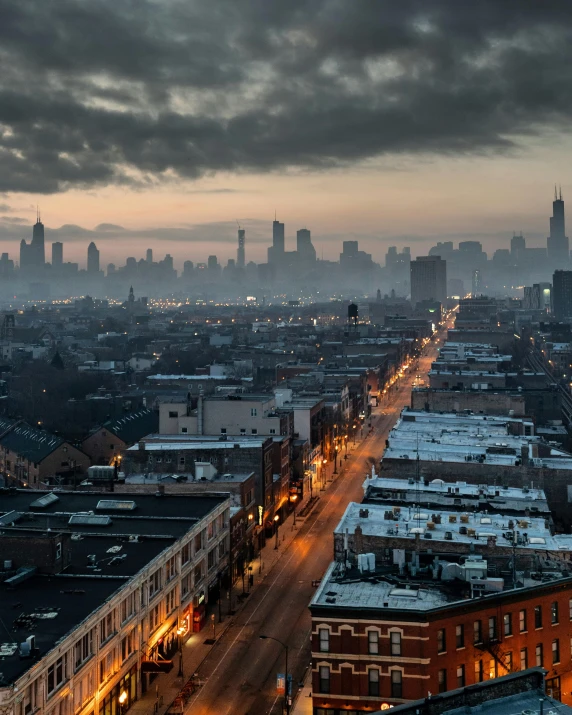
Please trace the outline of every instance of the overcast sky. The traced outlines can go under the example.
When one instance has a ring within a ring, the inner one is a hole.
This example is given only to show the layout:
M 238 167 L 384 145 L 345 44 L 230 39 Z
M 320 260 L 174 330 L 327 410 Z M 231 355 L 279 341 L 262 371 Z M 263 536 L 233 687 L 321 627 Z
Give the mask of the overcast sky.
M 83 259 L 89 241 L 96 238 L 104 263 L 154 247 L 157 258 L 169 250 L 177 259 L 203 260 L 214 251 L 222 261 L 235 255 L 236 220 L 247 229 L 247 259 L 263 260 L 275 211 L 286 224 L 287 248 L 294 248 L 296 228 L 310 227 L 319 255 L 334 259 L 344 238 L 354 238 L 380 262 L 388 245 L 410 245 L 414 254 L 424 253 L 435 241 L 479 238 L 489 252 L 507 245 L 513 230 L 523 230 L 531 245 L 544 245 L 555 181 L 572 202 L 570 118 L 572 114 L 572 4 L 557 0 L 194 0 L 0 0 L 0 248 L 16 256 L 17 241 L 30 235 L 38 202 L 49 238 L 65 240 L 66 259 Z

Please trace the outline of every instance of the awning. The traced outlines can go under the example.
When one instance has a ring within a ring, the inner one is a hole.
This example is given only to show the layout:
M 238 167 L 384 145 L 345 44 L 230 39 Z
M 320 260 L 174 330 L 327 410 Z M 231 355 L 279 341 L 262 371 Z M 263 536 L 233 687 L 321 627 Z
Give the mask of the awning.
M 173 666 L 172 660 L 162 660 L 158 661 L 150 660 L 143 660 L 141 664 L 141 672 L 170 672 Z

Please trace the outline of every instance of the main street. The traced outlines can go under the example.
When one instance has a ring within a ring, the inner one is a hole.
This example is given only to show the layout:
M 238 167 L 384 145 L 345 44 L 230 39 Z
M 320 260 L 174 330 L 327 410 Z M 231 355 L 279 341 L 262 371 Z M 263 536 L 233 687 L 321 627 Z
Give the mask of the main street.
M 417 368 L 411 368 L 394 386 L 389 402 L 377 409 L 372 418 L 373 432 L 358 445 L 348 460 L 344 470 L 322 495 L 316 507 L 300 526 L 296 536 L 261 584 L 257 587 L 200 668 L 199 675 L 204 684 L 189 702 L 187 711 L 193 715 L 260 715 L 281 712 L 282 702 L 276 695 L 276 673 L 284 673 L 284 649 L 272 639 L 261 640 L 260 635 L 272 636 L 287 644 L 289 651 L 289 666 L 295 689 L 310 661 L 310 632 L 311 624 L 308 606 L 315 590 L 311 581 L 321 578 L 333 557 L 333 532 L 349 501 L 362 501 L 364 475 L 371 470 L 371 457 L 378 463 L 385 445 L 385 441 L 403 406 L 409 405 L 411 388 L 416 374 L 426 374 L 446 331 L 442 330 L 426 348 Z M 283 528 L 291 528 L 290 519 Z

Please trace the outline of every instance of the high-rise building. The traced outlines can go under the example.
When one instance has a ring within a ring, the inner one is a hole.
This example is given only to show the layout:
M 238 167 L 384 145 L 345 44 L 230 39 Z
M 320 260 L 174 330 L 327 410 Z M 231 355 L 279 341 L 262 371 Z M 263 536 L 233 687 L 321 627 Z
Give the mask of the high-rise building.
M 209 255 L 208 258 L 207 264 L 208 270 L 217 270 L 219 266 L 217 256 L 215 255 Z
M 512 258 L 517 261 L 520 261 L 524 256 L 526 248 L 526 242 L 524 236 L 521 234 L 515 235 L 511 239 L 510 246 L 510 250 Z
M 238 233 L 238 239 L 237 258 L 236 265 L 240 268 L 244 268 L 246 263 L 245 258 L 245 230 L 239 228 Z
M 553 268 L 558 265 L 567 265 L 569 261 L 569 240 L 565 233 L 565 215 L 564 204 L 561 189 L 558 196 L 555 188 L 555 192 L 553 204 L 553 215 L 550 219 L 550 235 L 547 240 L 547 250 L 548 258 Z
M 563 320 L 568 318 L 572 318 L 572 271 L 568 270 L 556 270 L 553 275 L 552 290 L 552 312 L 557 320 Z
M 146 251 L 146 261 L 148 264 L 152 264 L 153 262 L 153 250 L 150 248 L 149 247 Z
M 51 246 L 51 262 L 53 268 L 60 268 L 63 264 L 63 243 L 59 242 L 54 242 Z
M 422 301 L 437 301 L 445 305 L 447 297 L 447 284 L 446 261 L 439 256 L 421 256 L 410 262 L 411 294 L 411 302 L 413 306 Z
M 268 248 L 268 263 L 275 263 L 279 262 L 284 258 L 285 246 L 285 225 L 275 219 L 273 222 L 273 229 L 272 246 Z
M 299 260 L 306 264 L 313 263 L 316 261 L 316 250 L 312 243 L 310 230 L 306 229 L 301 229 L 297 231 L 297 252 Z
M 45 253 L 44 230 L 44 225 L 41 221 L 39 212 L 38 211 L 36 224 L 33 227 L 32 241 L 28 245 L 23 238 L 20 245 L 20 267 L 23 269 L 39 269 L 45 267 Z
M 87 269 L 88 273 L 99 273 L 100 267 L 100 253 L 96 246 L 95 242 L 91 242 L 88 247 L 87 254 Z

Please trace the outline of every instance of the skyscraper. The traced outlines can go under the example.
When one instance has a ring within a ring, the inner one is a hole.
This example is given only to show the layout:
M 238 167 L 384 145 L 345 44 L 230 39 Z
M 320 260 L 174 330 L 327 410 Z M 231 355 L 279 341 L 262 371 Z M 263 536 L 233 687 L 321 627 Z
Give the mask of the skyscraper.
M 572 317 L 572 271 L 566 270 L 556 270 L 553 275 L 552 294 L 552 312 L 557 320 L 567 319 Z
M 45 266 L 45 254 L 44 231 L 44 226 L 41 221 L 39 212 L 38 211 L 36 224 L 33 227 L 32 241 L 28 245 L 23 238 L 20 244 L 20 265 L 21 269 L 29 270 L 40 269 Z
M 148 264 L 152 264 L 153 262 L 153 250 L 150 248 L 149 247 L 146 251 L 146 261 Z
M 59 242 L 54 242 L 51 246 L 51 262 L 53 268 L 60 268 L 63 264 L 63 243 Z
M 301 229 L 297 231 L 297 252 L 299 260 L 307 264 L 315 263 L 316 259 L 316 250 L 312 243 L 310 230 L 306 229 Z
M 510 246 L 511 256 L 516 262 L 520 261 L 524 257 L 526 246 L 526 242 L 524 237 L 522 234 L 518 235 L 515 234 L 511 239 Z
M 410 262 L 411 290 L 411 302 L 413 306 L 424 300 L 437 301 L 445 305 L 447 297 L 447 286 L 446 261 L 439 256 L 421 256 Z
M 273 222 L 273 231 L 272 246 L 268 248 L 268 263 L 278 263 L 284 258 L 285 246 L 285 225 L 275 219 Z
M 100 267 L 100 254 L 94 242 L 91 242 L 88 247 L 87 256 L 87 269 L 88 273 L 99 273 Z
M 238 238 L 237 259 L 236 263 L 237 267 L 241 268 L 245 268 L 245 230 L 239 228 L 238 233 Z
M 564 204 L 561 189 L 558 196 L 555 187 L 555 191 L 553 205 L 553 214 L 550 218 L 550 235 L 547 240 L 547 250 L 548 258 L 553 267 L 564 264 L 567 265 L 569 261 L 569 241 L 565 234 L 565 215 Z

